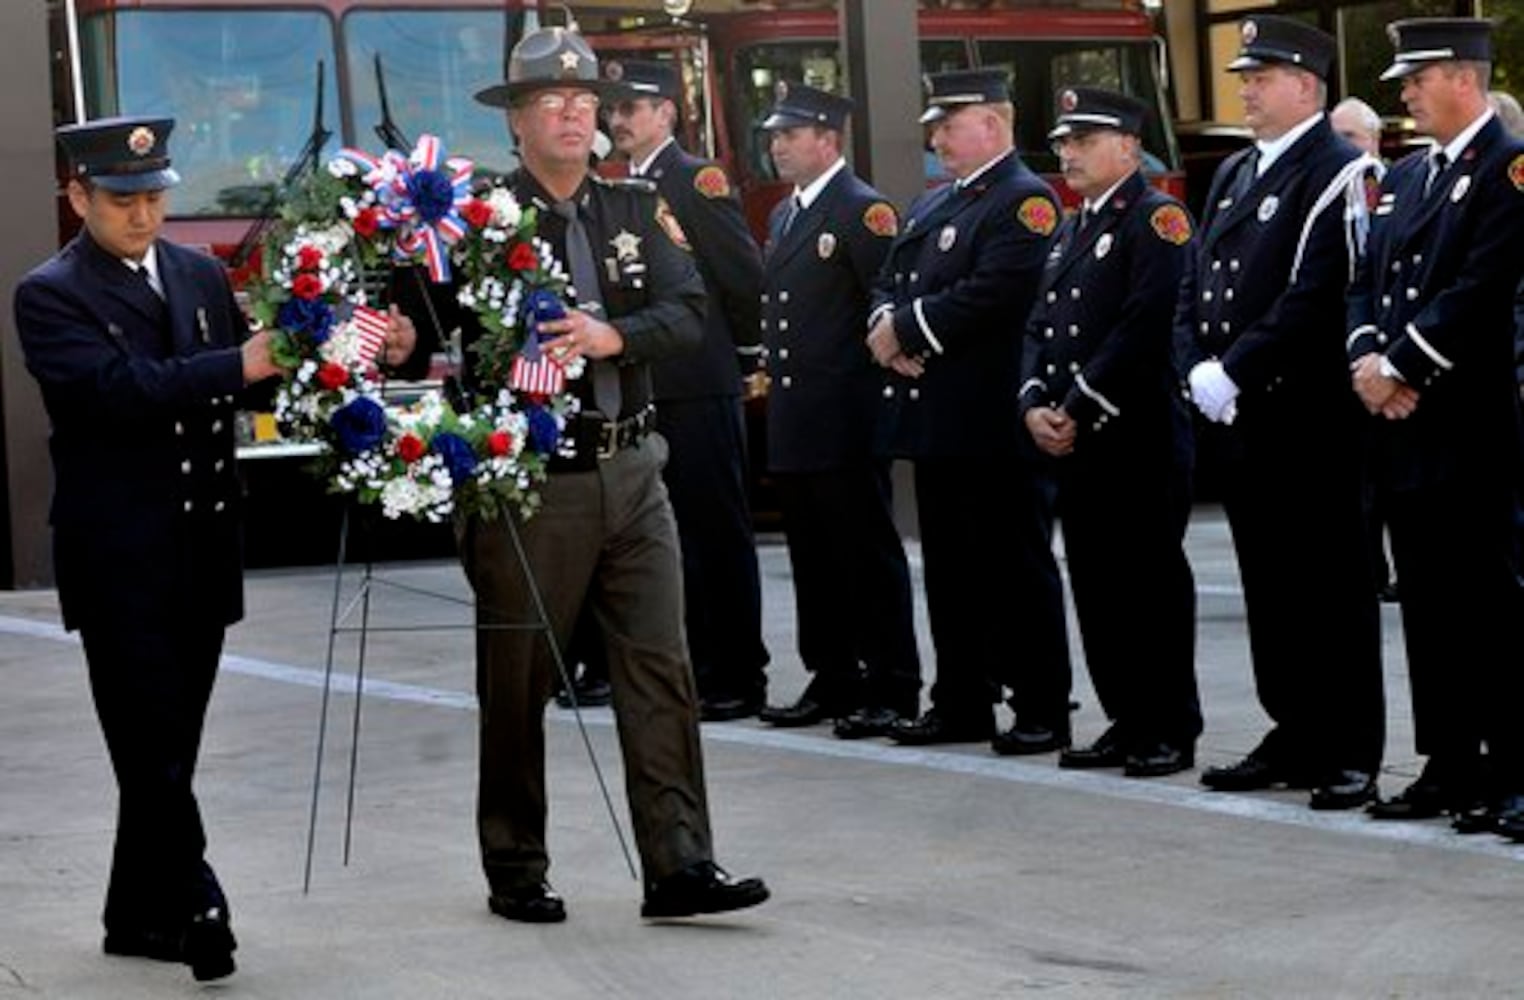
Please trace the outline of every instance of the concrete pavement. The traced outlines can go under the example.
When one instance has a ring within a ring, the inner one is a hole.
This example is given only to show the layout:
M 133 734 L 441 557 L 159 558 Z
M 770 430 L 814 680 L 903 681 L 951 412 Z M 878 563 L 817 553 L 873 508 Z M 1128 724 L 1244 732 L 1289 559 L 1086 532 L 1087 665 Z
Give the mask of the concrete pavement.
M 549 711 L 552 879 L 569 902 L 570 922 L 545 928 L 510 924 L 487 914 L 473 833 L 475 719 L 466 586 L 455 564 L 436 562 L 381 566 L 371 605 L 373 624 L 446 626 L 438 631 L 370 634 L 351 860 L 343 865 L 344 788 L 354 707 L 352 678 L 341 677 L 332 707 L 311 894 L 301 892 L 315 737 L 333 583 L 331 568 L 251 573 L 248 620 L 233 630 L 209 720 L 198 784 L 215 863 L 232 898 L 241 971 L 214 991 L 244 998 L 821 998 L 1004 997 L 1028 990 L 1059 997 L 1524 997 L 1524 952 L 1516 946 L 1524 886 L 1524 846 L 1454 835 L 1441 823 L 1377 825 L 1358 815 L 1310 813 L 1301 794 L 1209 795 L 1190 774 L 1153 782 L 1057 770 L 1051 757 L 1008 761 L 974 745 L 919 751 L 832 739 L 825 727 L 784 733 L 748 721 L 704 726 L 719 860 L 736 872 L 766 876 L 776 895 L 765 907 L 720 918 L 651 925 L 638 919 L 639 887 L 626 872 L 570 713 Z M 102 956 L 98 919 L 114 816 L 114 791 L 76 643 L 60 630 L 53 593 L 0 593 L 0 998 L 160 998 L 202 993 L 183 968 Z M 1208 727 L 1197 752 L 1201 766 L 1232 760 L 1255 744 L 1265 724 L 1253 696 L 1234 561 L 1220 514 L 1204 507 L 1193 520 L 1189 546 L 1201 595 L 1198 663 Z M 792 599 L 785 551 L 761 545 L 774 700 L 791 699 L 806 680 L 792 647 Z M 1385 609 L 1391 729 L 1385 786 L 1391 792 L 1416 773 L 1396 613 Z M 589 710 L 585 721 L 625 822 L 614 735 L 607 710 Z M 1092 739 L 1104 726 L 1083 669 L 1076 637 L 1077 740 Z M 355 637 L 339 639 L 339 670 L 353 671 Z M 920 634 L 927 666 L 933 663 L 921 604 Z

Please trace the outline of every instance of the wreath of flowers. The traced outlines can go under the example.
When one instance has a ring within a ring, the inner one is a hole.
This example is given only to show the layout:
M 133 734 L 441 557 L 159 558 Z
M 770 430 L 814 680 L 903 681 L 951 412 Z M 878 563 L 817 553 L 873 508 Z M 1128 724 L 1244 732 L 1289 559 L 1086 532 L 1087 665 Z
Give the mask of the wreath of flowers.
M 536 512 L 549 458 L 572 451 L 562 431 L 579 404 L 565 383 L 582 375 L 582 359 L 564 363 L 539 349 L 538 323 L 566 315 L 561 297 L 569 281 L 548 244 L 536 235 L 537 215 L 496 180 L 475 185 L 471 161 L 446 158 L 437 138 L 423 135 L 409 155 L 393 149 L 378 157 L 347 148 L 323 170 L 311 171 L 285 190 L 261 250 L 260 268 L 246 285 L 254 327 L 272 330 L 274 357 L 287 371 L 275 395 L 275 418 L 285 439 L 322 445 L 314 470 L 333 491 L 379 507 L 385 517 L 441 522 L 455 513 L 495 517 L 516 509 L 525 518 Z M 374 308 L 366 286 L 384 285 L 392 265 L 425 266 L 432 282 L 450 281 L 454 265 L 458 301 L 477 315 L 484 333 L 474 348 L 477 383 L 494 391 L 457 409 L 437 390 L 404 404 L 387 400 L 375 362 L 386 337 L 387 315 Z

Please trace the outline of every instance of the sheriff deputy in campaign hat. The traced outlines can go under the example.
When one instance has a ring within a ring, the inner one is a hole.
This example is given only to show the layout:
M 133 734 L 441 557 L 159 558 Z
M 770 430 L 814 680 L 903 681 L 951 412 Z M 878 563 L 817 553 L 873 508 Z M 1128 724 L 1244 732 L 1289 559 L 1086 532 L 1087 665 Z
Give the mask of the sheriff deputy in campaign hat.
M 1346 354 L 1356 393 L 1369 412 L 1373 483 L 1388 510 L 1393 551 L 1401 554 L 1398 584 L 1417 753 L 1427 758 L 1417 780 L 1369 809 L 1380 820 L 1419 820 L 1452 813 L 1461 832 L 1496 832 L 1524 842 L 1524 745 L 1519 738 L 1520 689 L 1516 657 L 1500 657 L 1490 651 L 1518 647 L 1517 615 L 1504 611 L 1522 606 L 1515 506 L 1518 456 L 1524 448 L 1514 370 L 1513 299 L 1524 269 L 1524 145 L 1509 135 L 1487 100 L 1492 54 L 1489 21 L 1438 17 L 1394 22 L 1389 28 L 1395 56 L 1383 79 L 1401 79 L 1401 98 L 1418 131 L 1432 138 L 1432 147 L 1409 154 L 1386 174 L 1372 218 L 1364 265 L 1349 290 Z
M 706 295 L 699 273 L 651 185 L 611 184 L 588 171 L 600 103 L 629 91 L 602 75 L 592 49 L 573 27 L 549 27 L 526 35 L 510 52 L 507 80 L 477 92 L 478 102 L 505 108 L 522 166 L 504 179 L 518 203 L 537 208 L 537 234 L 569 275 L 565 318 L 537 323 L 546 356 L 566 362 L 584 359 L 585 375 L 566 384 L 581 406 L 566 418 L 563 449 L 548 462 L 544 514 L 511 526 L 504 518 L 473 518 L 461 524 L 461 558 L 477 602 L 494 626 L 482 631 L 476 646 L 481 721 L 478 832 L 490 912 L 509 920 L 539 924 L 566 920 L 566 904 L 547 882 L 544 712 L 559 667 L 551 645 L 536 629 L 502 628 L 500 622 L 539 622 L 548 607 L 563 650 L 579 612 L 590 608 L 606 638 L 615 715 L 628 778 L 626 789 L 644 881 L 643 917 L 664 918 L 736 910 L 764 902 L 770 893 L 760 879 L 732 877 L 715 863 L 698 727 L 698 705 L 684 630 L 679 537 L 661 474 L 668 448 L 654 429 L 650 364 L 694 349 L 702 342 Z M 482 331 L 468 314 L 461 334 L 467 350 Z M 485 385 L 480 390 L 494 397 L 504 386 Z M 639 588 L 617 585 L 638 578 Z
M 1254 144 L 1226 159 L 1213 178 L 1203 215 L 1200 239 L 1183 283 L 1176 328 L 1190 399 L 1204 419 L 1221 425 L 1237 451 L 1224 497 L 1244 578 L 1258 581 L 1247 595 L 1257 693 L 1272 725 L 1254 750 L 1237 762 L 1204 770 L 1201 782 L 1215 791 L 1254 791 L 1284 783 L 1311 786 L 1310 808 L 1328 811 L 1360 807 L 1374 796 L 1383 747 L 1384 714 L 1377 612 L 1362 531 L 1362 482 L 1352 456 L 1362 451 L 1360 414 L 1349 406 L 1349 388 L 1330 373 L 1340 370 L 1345 285 L 1355 264 L 1368 174 L 1377 164 L 1334 133 L 1325 110 L 1336 39 L 1299 20 L 1255 15 L 1240 24 L 1241 50 L 1227 68 L 1236 74 Z M 1274 638 L 1302 631 L 1320 637 L 1317 650 Z

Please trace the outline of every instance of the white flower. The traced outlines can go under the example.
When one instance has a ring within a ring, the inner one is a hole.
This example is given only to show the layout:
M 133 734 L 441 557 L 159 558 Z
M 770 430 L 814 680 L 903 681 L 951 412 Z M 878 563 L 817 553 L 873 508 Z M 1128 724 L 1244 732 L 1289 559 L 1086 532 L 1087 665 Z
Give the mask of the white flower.
M 522 215 L 521 208 L 511 192 L 505 187 L 494 187 L 486 199 L 487 204 L 493 209 L 492 221 L 495 226 L 508 230 L 516 230 Z
M 349 159 L 340 157 L 329 161 L 327 168 L 329 173 L 336 178 L 343 178 L 356 176 L 359 171 L 357 166 Z

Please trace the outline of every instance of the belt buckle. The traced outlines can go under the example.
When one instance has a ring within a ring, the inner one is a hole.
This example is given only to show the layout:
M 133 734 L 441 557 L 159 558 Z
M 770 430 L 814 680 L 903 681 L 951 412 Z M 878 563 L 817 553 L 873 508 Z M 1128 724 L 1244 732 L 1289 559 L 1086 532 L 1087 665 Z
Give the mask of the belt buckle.
M 618 449 L 618 436 L 619 426 L 618 422 L 603 422 L 599 428 L 599 438 L 597 450 L 597 458 L 601 461 L 605 461 L 613 457 Z

